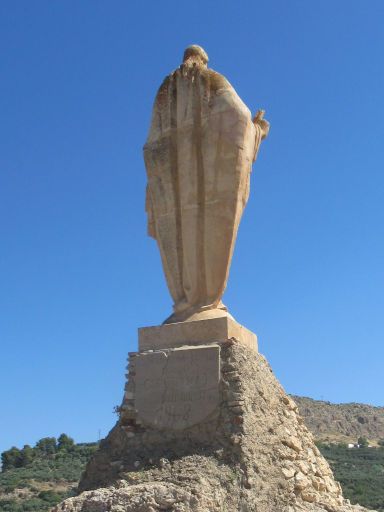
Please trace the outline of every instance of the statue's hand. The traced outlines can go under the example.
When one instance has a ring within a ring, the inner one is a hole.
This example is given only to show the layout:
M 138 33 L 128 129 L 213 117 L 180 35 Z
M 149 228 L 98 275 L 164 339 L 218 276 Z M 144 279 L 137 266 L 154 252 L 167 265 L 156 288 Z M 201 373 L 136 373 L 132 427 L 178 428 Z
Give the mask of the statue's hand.
M 266 138 L 269 132 L 270 127 L 270 123 L 266 120 L 263 118 L 265 113 L 265 111 L 263 110 L 259 110 L 255 115 L 253 119 L 253 123 L 261 128 L 262 136 L 261 138 L 264 139 Z

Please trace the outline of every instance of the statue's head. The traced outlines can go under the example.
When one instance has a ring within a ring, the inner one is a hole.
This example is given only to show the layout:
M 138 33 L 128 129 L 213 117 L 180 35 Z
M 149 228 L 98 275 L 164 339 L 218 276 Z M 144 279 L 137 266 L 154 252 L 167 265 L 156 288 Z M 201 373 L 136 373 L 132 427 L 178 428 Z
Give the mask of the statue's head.
M 183 64 L 192 65 L 197 65 L 201 66 L 206 67 L 209 59 L 207 54 L 203 48 L 197 45 L 191 45 L 185 49 L 183 59 Z

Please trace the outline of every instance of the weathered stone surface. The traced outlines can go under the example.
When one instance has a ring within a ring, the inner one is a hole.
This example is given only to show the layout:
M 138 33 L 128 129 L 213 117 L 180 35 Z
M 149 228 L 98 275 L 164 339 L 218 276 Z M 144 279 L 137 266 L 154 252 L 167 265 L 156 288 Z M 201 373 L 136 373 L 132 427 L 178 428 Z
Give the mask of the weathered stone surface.
M 148 425 L 161 429 L 179 430 L 184 429 L 202 421 L 217 410 L 219 403 L 220 353 L 218 345 L 205 345 L 207 346 L 188 347 L 159 351 L 140 353 L 134 358 L 135 372 L 134 380 L 135 390 L 134 407 L 137 412 L 137 418 L 144 425 Z
M 268 134 L 269 124 L 264 120 L 262 110 L 253 119 L 249 110 L 226 79 L 218 73 L 207 68 L 208 56 L 200 47 L 195 46 L 187 49 L 184 56 L 183 64 L 164 80 L 155 99 L 150 130 L 144 149 L 144 156 L 148 179 L 146 208 L 148 215 L 148 231 L 157 241 L 169 290 L 174 301 L 174 313 L 166 323 L 186 320 L 196 313 L 208 310 L 225 308 L 221 302 L 227 280 L 236 237 L 243 210 L 248 200 L 252 163 L 256 157 L 261 141 Z
M 126 482 L 120 481 L 114 488 L 88 492 L 83 494 L 82 499 L 72 498 L 68 499 L 58 510 L 62 512 L 68 511 L 75 512 L 81 512 L 86 510 L 94 512 L 104 512 L 108 511 L 123 512 L 142 512 L 167 511 L 187 510 L 183 507 L 190 507 L 198 500 L 189 492 L 171 484 L 153 483 L 133 485 L 129 486 Z
M 185 345 L 194 345 L 221 341 L 233 338 L 253 350 L 257 351 L 257 336 L 252 332 L 236 322 L 235 320 L 227 315 L 219 317 L 200 320 L 166 324 L 159 326 L 139 328 L 139 351 L 144 351 L 153 349 L 157 349 L 179 347 Z
M 89 464 L 80 484 L 80 491 L 94 489 L 67 500 L 56 508 L 55 512 L 135 511 L 146 512 L 236 512 L 358 512 L 366 509 L 351 505 L 343 498 L 340 487 L 335 481 L 329 466 L 314 444 L 312 436 L 298 416 L 295 405 L 287 396 L 275 378 L 268 364 L 262 356 L 231 340 L 219 345 L 221 355 L 220 406 L 217 416 L 209 416 L 199 423 L 181 430 L 158 429 L 144 426 L 135 419 L 130 420 L 122 416 Z M 234 411 L 230 404 L 234 397 L 243 404 L 241 412 Z M 281 442 L 289 437 L 300 440 L 291 447 Z

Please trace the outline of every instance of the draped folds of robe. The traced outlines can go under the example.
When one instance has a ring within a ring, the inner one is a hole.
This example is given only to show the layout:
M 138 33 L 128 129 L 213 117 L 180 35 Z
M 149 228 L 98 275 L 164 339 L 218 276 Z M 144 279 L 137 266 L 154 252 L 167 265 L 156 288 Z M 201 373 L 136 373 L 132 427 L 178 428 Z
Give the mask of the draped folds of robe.
M 256 156 L 261 140 L 261 129 L 253 124 L 250 112 L 229 83 L 222 75 L 204 67 L 183 65 L 165 79 L 156 96 L 149 135 L 144 148 L 144 156 L 148 180 L 146 206 L 148 217 L 148 231 L 158 242 L 167 283 L 174 302 L 175 314 L 184 310 L 198 311 L 217 307 L 220 303 L 226 284 L 239 223 L 249 194 L 249 182 L 252 163 Z

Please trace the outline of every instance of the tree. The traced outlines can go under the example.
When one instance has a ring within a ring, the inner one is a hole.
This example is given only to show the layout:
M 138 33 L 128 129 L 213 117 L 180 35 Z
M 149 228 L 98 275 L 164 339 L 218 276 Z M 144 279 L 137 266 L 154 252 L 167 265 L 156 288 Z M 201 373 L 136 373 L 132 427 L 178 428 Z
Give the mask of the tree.
M 360 447 L 364 448 L 368 447 L 368 441 L 366 437 L 360 436 L 357 442 Z
M 20 452 L 20 466 L 23 467 L 27 466 L 31 463 L 35 456 L 35 451 L 32 447 L 28 445 L 24 445 L 23 449 Z
M 4 472 L 12 468 L 20 467 L 21 459 L 21 452 L 18 448 L 14 447 L 12 447 L 12 448 L 6 451 L 5 451 L 1 454 L 2 470 Z
M 56 453 L 57 449 L 56 438 L 52 437 L 48 437 L 40 439 L 37 443 L 35 447 L 41 454 L 48 455 L 52 455 Z
M 58 441 L 58 450 L 70 450 L 74 445 L 75 444 L 73 439 L 65 434 L 66 433 L 63 433 L 59 436 Z

